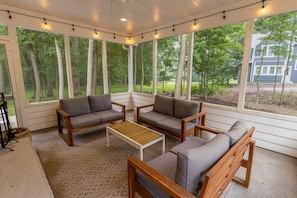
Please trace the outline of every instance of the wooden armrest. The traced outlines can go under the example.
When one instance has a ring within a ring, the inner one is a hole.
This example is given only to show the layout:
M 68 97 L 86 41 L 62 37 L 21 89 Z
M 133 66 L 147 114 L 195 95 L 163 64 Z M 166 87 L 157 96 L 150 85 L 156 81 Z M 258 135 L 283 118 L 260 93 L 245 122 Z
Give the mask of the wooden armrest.
M 135 169 L 136 169 L 145 175 L 146 177 L 157 185 L 168 193 L 173 197 L 186 198 L 194 198 L 195 196 L 190 193 L 170 179 L 153 168 L 146 163 L 134 156 L 129 156 L 128 161 L 128 178 L 129 190 L 131 194 L 132 189 L 135 189 L 134 186 L 137 186 L 136 182 L 136 173 Z
M 65 111 L 61 109 L 56 109 L 56 112 L 66 118 L 69 117 L 71 116 Z
M 140 106 L 137 107 L 136 116 L 136 120 L 139 125 L 139 120 L 140 110 L 143 108 L 151 107 L 155 104 L 149 104 Z
M 225 133 L 222 131 L 207 127 L 200 124 L 199 124 L 195 126 L 195 130 L 201 130 L 199 131 L 203 130 L 214 134 L 221 134 Z
M 121 103 L 113 101 L 112 100 L 112 104 L 117 105 L 121 107 L 125 107 L 125 105 Z
M 150 104 L 146 105 L 138 106 L 137 109 L 145 108 L 153 106 L 155 104 Z
M 202 118 L 206 116 L 206 113 L 205 112 L 201 112 L 190 116 L 183 119 L 182 120 L 186 123 L 192 121 L 201 117 Z
M 119 106 L 122 108 L 122 113 L 124 114 L 123 119 L 124 122 L 126 119 L 126 106 L 123 104 L 118 102 L 112 101 L 112 104 Z

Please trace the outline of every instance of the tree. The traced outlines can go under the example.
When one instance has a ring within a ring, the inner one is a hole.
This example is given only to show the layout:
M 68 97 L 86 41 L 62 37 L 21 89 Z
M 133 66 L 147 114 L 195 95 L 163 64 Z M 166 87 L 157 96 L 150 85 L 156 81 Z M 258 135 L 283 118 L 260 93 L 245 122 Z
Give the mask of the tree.
M 111 94 L 113 89 L 116 92 L 122 92 L 127 90 L 128 72 L 128 51 L 124 45 L 113 43 L 108 42 L 107 44 L 108 70 L 108 77 L 109 82 L 108 83 L 109 87 L 109 91 Z M 121 89 L 116 89 L 118 87 Z
M 178 36 L 174 36 L 176 37 L 165 38 L 167 39 L 162 39 L 158 41 L 158 64 L 157 68 L 158 72 L 158 81 L 162 82 L 162 87 L 161 92 L 165 92 L 164 86 L 165 87 L 165 82 L 169 81 L 175 77 L 176 77 L 176 73 L 178 65 L 178 53 L 179 51 Z
M 59 99 L 62 99 L 64 95 L 64 79 L 62 57 L 61 51 L 58 40 L 57 36 L 53 36 L 56 49 L 57 58 L 58 62 L 58 75 L 59 91 Z
M 134 76 L 134 90 L 143 93 L 144 91 L 144 87 L 145 85 L 150 86 L 152 82 L 152 41 L 149 42 L 141 43 L 136 46 L 134 46 L 134 55 L 135 55 L 133 63 L 134 63 L 134 72 L 133 70 Z
M 180 46 L 179 59 L 177 71 L 175 85 L 175 90 L 174 95 L 176 98 L 180 98 L 182 93 L 182 86 L 183 74 L 185 62 L 186 52 L 186 43 L 187 41 L 186 34 L 183 34 L 179 36 L 180 38 Z
M 193 60 L 193 68 L 198 77 L 200 81 L 200 91 L 203 95 L 204 100 L 208 101 L 208 96 L 213 95 L 216 91 L 216 86 L 224 86 L 228 87 L 231 79 L 238 79 L 238 69 L 241 63 L 242 58 L 243 50 L 244 27 L 245 23 L 239 23 L 226 26 L 204 30 L 195 33 L 195 38 Z

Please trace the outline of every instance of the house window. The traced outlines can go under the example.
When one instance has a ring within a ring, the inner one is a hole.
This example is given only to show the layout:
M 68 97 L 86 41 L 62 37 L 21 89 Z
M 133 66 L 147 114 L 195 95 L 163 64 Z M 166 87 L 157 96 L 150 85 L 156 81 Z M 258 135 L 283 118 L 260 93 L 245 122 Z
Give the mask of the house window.
M 31 30 L 23 28 L 17 28 L 17 32 L 19 48 L 20 52 L 24 83 L 25 87 L 25 92 L 27 100 L 30 103 L 40 102 L 45 101 L 56 100 L 62 97 L 68 97 L 67 91 L 66 78 L 65 65 L 64 44 L 64 40 L 62 35 L 46 32 Z
M 282 66 L 278 66 L 277 70 L 277 74 L 282 74 Z
M 272 66 L 271 65 L 269 74 L 275 74 L 275 68 L 276 67 Z
M 258 52 L 258 56 L 264 55 L 262 56 L 266 57 L 272 57 L 274 56 L 274 52 L 273 54 L 275 47 L 274 45 L 268 45 L 264 43 L 262 43 L 263 45 L 262 44 L 261 48 L 262 46 L 260 55 Z
M 260 73 L 260 69 L 262 69 L 258 66 L 256 69 L 256 74 Z
M 264 68 L 263 66 L 262 73 L 263 74 L 267 74 L 267 66 L 265 66 Z

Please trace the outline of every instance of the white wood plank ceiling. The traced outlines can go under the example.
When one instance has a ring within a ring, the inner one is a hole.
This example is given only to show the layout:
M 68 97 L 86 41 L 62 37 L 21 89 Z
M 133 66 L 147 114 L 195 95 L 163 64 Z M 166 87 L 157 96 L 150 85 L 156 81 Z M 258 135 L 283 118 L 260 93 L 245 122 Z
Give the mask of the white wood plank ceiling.
M 124 34 L 135 34 L 158 27 L 164 26 L 185 20 L 185 21 L 192 17 L 206 15 L 215 12 L 221 12 L 225 9 L 236 7 L 244 6 L 252 3 L 259 2 L 259 0 L 0 0 L 0 4 L 9 6 L 42 14 L 47 16 L 52 16 L 74 21 L 100 28 L 114 32 L 118 32 Z M 122 18 L 127 18 L 126 22 L 119 21 Z

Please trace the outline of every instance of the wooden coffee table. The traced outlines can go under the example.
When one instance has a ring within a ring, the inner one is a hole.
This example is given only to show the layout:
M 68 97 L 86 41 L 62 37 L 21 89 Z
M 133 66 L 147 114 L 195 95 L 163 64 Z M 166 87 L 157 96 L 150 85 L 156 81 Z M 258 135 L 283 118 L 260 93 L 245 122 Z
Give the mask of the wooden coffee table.
M 131 121 L 126 121 L 115 124 L 106 127 L 107 147 L 109 147 L 110 146 L 109 141 L 109 133 L 113 134 L 134 147 L 140 150 L 140 159 L 143 160 L 143 149 L 148 147 L 160 141 L 162 141 L 162 151 L 164 154 L 165 150 L 165 135 L 156 131 L 152 130 L 148 128 L 138 124 Z

